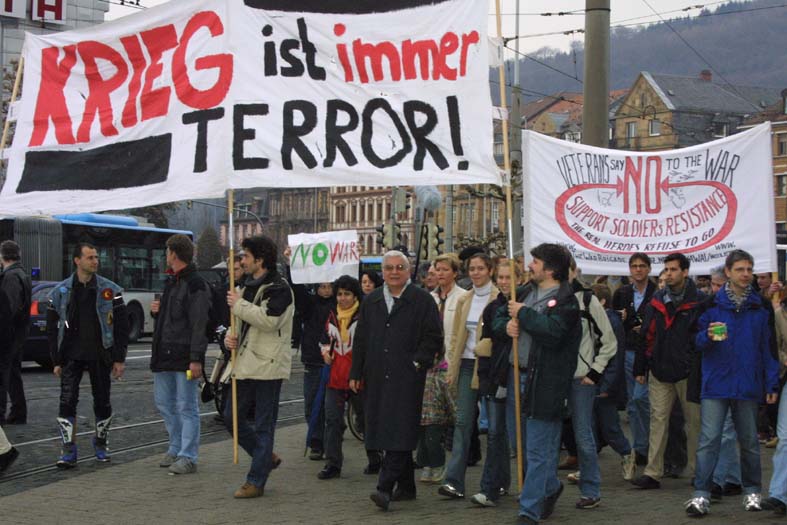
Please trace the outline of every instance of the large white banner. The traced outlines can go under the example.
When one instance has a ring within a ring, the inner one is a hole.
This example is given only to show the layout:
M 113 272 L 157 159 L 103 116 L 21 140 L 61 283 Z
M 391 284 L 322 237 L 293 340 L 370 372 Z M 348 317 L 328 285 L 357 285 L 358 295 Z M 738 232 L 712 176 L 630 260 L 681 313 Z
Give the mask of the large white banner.
M 0 214 L 60 213 L 120 209 L 178 200 L 221 196 L 226 188 L 355 185 L 426 185 L 450 183 L 500 183 L 492 152 L 492 109 L 488 83 L 487 4 L 474 0 L 391 0 L 383 2 L 352 0 L 178 0 L 88 29 L 49 35 L 27 35 L 24 50 L 24 84 L 13 145 L 6 155 L 10 160 L 7 181 L 0 196 Z
M 346 231 L 326 232 L 315 234 L 297 234 L 288 236 L 288 244 L 291 250 L 290 263 L 290 270 L 293 283 L 300 284 L 331 282 L 343 275 L 347 275 L 357 278 L 359 271 L 360 257 L 358 241 L 358 235 L 356 230 L 344 230 Z
M 644 153 L 602 149 L 565 142 L 529 131 L 524 133 L 523 148 L 525 155 L 525 251 L 542 242 L 556 242 L 569 247 L 583 273 L 597 275 L 628 275 L 628 257 L 635 252 L 646 252 L 658 267 L 666 254 L 681 251 L 691 260 L 691 274 L 705 274 L 724 263 L 725 256 L 733 249 L 743 249 L 753 254 L 757 272 L 775 271 L 777 267 L 775 234 L 770 124 L 766 123 L 743 133 L 708 143 L 679 150 Z

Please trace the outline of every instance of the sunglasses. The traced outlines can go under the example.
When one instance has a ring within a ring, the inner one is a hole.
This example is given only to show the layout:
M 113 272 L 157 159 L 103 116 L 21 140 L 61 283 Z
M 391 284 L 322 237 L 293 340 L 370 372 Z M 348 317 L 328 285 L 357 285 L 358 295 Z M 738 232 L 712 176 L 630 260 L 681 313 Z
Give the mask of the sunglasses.
M 387 265 L 383 266 L 383 270 L 389 272 L 394 270 L 394 269 L 398 271 L 402 271 L 406 269 L 406 266 L 402 264 L 399 264 L 395 265 Z

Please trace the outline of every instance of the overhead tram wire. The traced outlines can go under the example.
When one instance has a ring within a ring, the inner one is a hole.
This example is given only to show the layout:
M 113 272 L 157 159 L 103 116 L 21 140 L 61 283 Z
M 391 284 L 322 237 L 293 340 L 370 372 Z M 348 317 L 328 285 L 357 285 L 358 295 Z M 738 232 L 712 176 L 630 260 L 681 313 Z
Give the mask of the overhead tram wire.
M 143 5 L 132 3 L 130 1 L 124 2 L 117 0 L 114 1 L 110 0 L 98 0 L 101 2 L 122 7 L 126 7 L 138 10 L 144 10 L 148 7 Z
M 623 117 L 636 117 L 641 120 L 648 121 L 650 116 L 655 117 L 659 115 L 672 113 L 668 110 L 656 111 L 644 111 L 640 108 L 621 102 L 621 106 L 630 108 L 634 110 L 637 114 L 625 115 Z M 531 97 L 551 98 L 559 101 L 563 101 L 580 106 L 584 103 L 561 96 L 552 95 L 525 88 L 520 87 L 520 89 L 526 96 Z M 696 130 L 673 125 L 669 122 L 661 120 L 659 122 L 677 133 L 665 134 L 660 134 L 661 137 L 668 136 L 678 136 L 679 134 L 690 135 Z M 523 130 L 528 129 L 511 121 L 508 124 Z M 490 78 L 489 82 L 495 84 L 499 85 L 499 81 Z M 512 88 L 512 84 L 506 84 L 506 88 Z M 610 102 L 615 100 L 610 96 Z
M 748 102 L 754 106 L 754 104 L 744 97 L 733 84 L 726 79 L 723 74 L 719 71 L 695 48 L 670 24 L 670 22 L 662 18 L 660 14 L 659 17 L 676 36 L 699 58 L 713 71 L 743 100 Z M 642 0 L 643 3 L 656 14 L 658 14 L 656 11 L 647 0 Z
M 676 19 L 672 22 L 682 22 L 717 16 L 723 16 L 783 8 L 787 8 L 787 4 L 780 4 L 780 5 L 756 7 L 757 8 L 747 8 L 733 11 L 717 12 L 704 14 L 700 14 L 694 17 Z M 679 12 L 684 11 L 688 8 L 681 9 L 663 12 L 654 14 L 615 21 L 612 22 L 611 29 L 649 25 L 657 24 L 660 20 L 654 20 L 642 22 L 624 23 L 623 22 Z M 564 35 L 566 36 L 578 33 L 585 33 L 584 28 L 578 28 L 569 30 L 555 31 L 542 33 L 521 35 L 508 38 L 511 39 L 517 38 L 521 39 L 534 38 L 546 36 Z M 716 2 L 711 4 L 705 4 L 704 6 L 712 5 L 723 2 Z M 698 4 L 697 8 L 701 7 Z

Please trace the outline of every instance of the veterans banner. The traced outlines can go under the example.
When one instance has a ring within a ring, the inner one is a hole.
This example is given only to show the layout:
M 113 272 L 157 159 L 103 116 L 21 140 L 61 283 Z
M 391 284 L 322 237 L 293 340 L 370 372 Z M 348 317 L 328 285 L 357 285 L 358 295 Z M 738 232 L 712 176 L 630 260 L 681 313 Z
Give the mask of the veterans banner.
M 315 234 L 297 234 L 288 236 L 288 244 L 291 250 L 290 267 L 292 282 L 296 284 L 331 282 L 343 275 L 348 275 L 357 279 L 359 272 L 360 257 L 357 231 L 353 230 L 326 232 Z
M 691 274 L 708 274 L 712 268 L 722 265 L 727 254 L 734 249 L 743 249 L 753 254 L 757 272 L 775 271 L 777 267 L 775 234 L 770 124 L 766 123 L 743 133 L 708 143 L 679 150 L 644 153 L 602 149 L 566 142 L 528 131 L 523 134 L 523 149 L 525 156 L 525 251 L 542 242 L 559 242 L 571 251 L 583 273 L 595 275 L 628 275 L 628 257 L 635 252 L 648 253 L 658 268 L 665 255 L 681 251 L 691 260 Z
M 360 0 L 178 0 L 88 29 L 48 35 L 27 34 L 24 49 L 24 83 L 13 144 L 6 156 L 9 160 L 8 178 L 0 196 L 0 212 L 4 215 L 93 211 L 128 208 L 178 200 L 221 196 L 227 188 L 356 185 L 426 185 L 450 183 L 499 183 L 499 173 L 492 156 L 492 107 L 488 84 L 487 4 L 473 0 L 394 0 L 383 2 Z

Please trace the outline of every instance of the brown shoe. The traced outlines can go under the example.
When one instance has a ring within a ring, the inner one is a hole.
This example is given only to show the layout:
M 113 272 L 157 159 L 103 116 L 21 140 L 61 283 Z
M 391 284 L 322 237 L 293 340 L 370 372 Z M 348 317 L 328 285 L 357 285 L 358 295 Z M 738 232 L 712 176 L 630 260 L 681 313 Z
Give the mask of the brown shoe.
M 264 487 L 257 487 L 249 482 L 245 482 L 234 494 L 234 498 L 242 499 L 249 498 L 254 498 L 263 496 L 264 492 Z
M 571 455 L 565 457 L 558 467 L 558 470 L 578 470 L 578 460 L 576 456 L 569 456 Z

